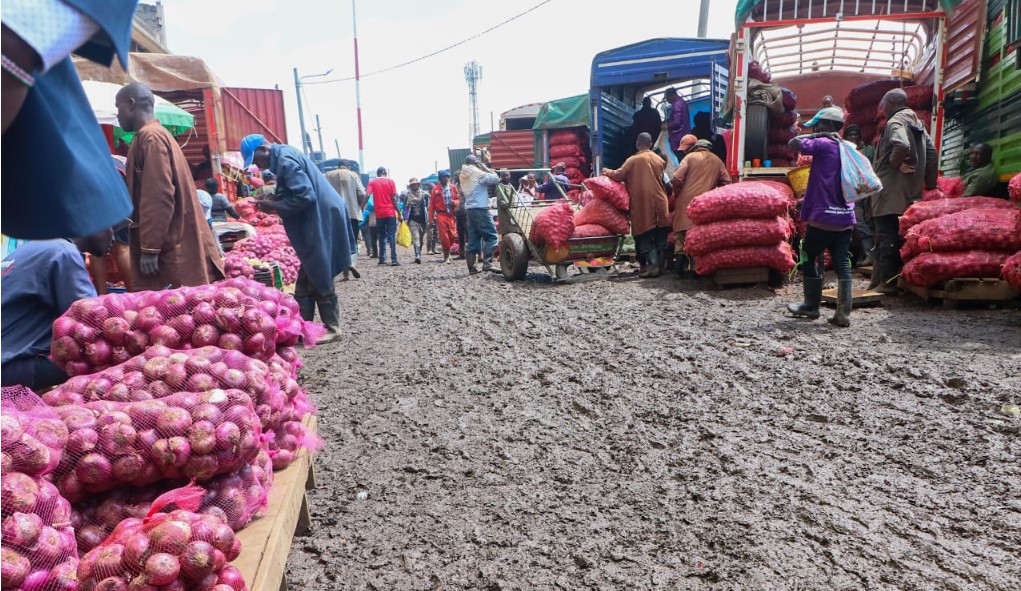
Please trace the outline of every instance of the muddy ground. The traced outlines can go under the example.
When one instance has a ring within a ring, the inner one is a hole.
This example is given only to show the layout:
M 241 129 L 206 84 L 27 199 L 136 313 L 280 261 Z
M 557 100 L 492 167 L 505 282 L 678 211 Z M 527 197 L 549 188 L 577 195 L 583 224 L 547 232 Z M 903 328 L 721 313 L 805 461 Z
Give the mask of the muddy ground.
M 1008 408 L 1021 404 L 1021 311 L 977 308 L 949 311 L 906 297 L 880 308 L 855 310 L 851 330 L 785 318 L 781 307 L 800 296 L 800 283 L 773 292 L 760 288 L 711 291 L 704 282 L 625 278 L 573 285 L 553 285 L 538 268 L 524 283 L 508 284 L 497 274 L 468 278 L 463 263 L 442 265 L 430 256 L 422 266 L 380 267 L 362 261 L 363 279 L 340 285 L 343 315 L 349 323 L 343 341 L 306 352 L 303 379 L 320 407 L 319 431 L 329 446 L 316 457 L 319 487 L 311 493 L 314 533 L 294 540 L 286 572 L 293 590 L 713 589 L 1019 589 L 1021 572 L 1021 420 Z

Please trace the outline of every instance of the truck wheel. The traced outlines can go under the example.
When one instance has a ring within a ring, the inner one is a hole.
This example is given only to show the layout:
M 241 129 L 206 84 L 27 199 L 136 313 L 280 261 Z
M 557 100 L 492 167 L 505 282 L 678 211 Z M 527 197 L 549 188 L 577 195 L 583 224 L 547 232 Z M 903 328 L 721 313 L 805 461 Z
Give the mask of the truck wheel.
M 529 257 L 528 249 L 523 236 L 516 233 L 504 234 L 499 246 L 501 271 L 508 281 L 515 281 L 523 279 L 527 272 Z
M 754 104 L 747 107 L 746 135 L 745 146 L 745 161 L 750 161 L 755 159 L 768 160 L 768 129 L 769 125 L 768 110 L 765 105 Z

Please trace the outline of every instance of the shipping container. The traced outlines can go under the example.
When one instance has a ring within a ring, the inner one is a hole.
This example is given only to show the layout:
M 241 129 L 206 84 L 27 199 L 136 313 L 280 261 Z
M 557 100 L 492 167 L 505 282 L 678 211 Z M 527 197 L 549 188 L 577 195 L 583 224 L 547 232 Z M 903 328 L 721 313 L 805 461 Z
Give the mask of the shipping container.
M 531 129 L 524 130 L 496 131 L 491 133 L 490 152 L 492 165 L 497 168 L 516 169 L 532 169 L 542 164 L 540 155 L 541 135 Z
M 262 134 L 272 143 L 287 144 L 287 130 L 282 90 L 230 87 L 220 88 L 224 122 L 223 134 L 228 151 L 240 151 L 240 141 L 247 135 L 254 133 Z
M 457 172 L 464 164 L 467 157 L 471 152 L 471 149 L 467 148 L 460 149 L 448 148 L 448 157 L 451 174 L 457 174 Z

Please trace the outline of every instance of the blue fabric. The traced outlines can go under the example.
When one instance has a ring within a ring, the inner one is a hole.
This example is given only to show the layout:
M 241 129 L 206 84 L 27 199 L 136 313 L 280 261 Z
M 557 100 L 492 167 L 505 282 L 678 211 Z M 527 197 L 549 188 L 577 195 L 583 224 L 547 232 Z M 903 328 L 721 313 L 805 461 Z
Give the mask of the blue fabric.
M 243 138 L 240 145 L 240 152 L 244 160 L 244 166 L 246 169 L 251 166 L 255 150 L 265 142 L 264 136 L 260 134 L 250 134 Z
M 277 178 L 276 211 L 281 216 L 287 235 L 309 279 L 310 285 L 317 293 L 325 295 L 334 293 L 334 277 L 350 267 L 357 245 L 351 238 L 346 203 L 311 160 L 290 146 L 275 144 L 271 146 L 270 169 Z
M 811 155 L 813 159 L 800 218 L 807 223 L 817 223 L 834 228 L 853 227 L 856 223 L 853 204 L 846 203 L 841 185 L 841 161 L 837 141 L 828 137 L 805 139 L 801 141 L 801 153 Z
M 80 56 L 104 65 L 111 65 L 114 56 L 118 57 L 121 66 L 126 70 L 128 66 L 128 53 L 130 49 L 131 35 L 138 0 L 60 0 L 65 4 L 72 6 L 93 20 L 99 27 L 99 33 L 74 52 Z
M 497 245 L 499 238 L 493 218 L 488 209 L 467 209 L 467 232 L 468 236 L 466 246 L 466 253 L 481 254 L 486 258 L 491 257 Z
M 464 209 L 489 209 L 489 201 L 488 186 L 499 184 L 499 176 L 492 173 L 487 173 L 479 176 L 479 181 L 472 191 L 464 201 Z
M 560 183 L 561 187 L 566 195 L 569 188 L 570 181 L 564 174 L 555 174 L 548 181 L 536 187 L 536 193 L 543 195 L 543 200 L 554 200 L 563 198 L 560 192 L 556 190 L 556 183 Z
M 384 263 L 386 259 L 387 244 L 389 244 L 391 255 L 391 262 L 397 263 L 396 241 L 397 223 L 397 219 L 392 216 L 387 218 L 377 218 L 378 254 L 379 262 Z
M 83 257 L 75 245 L 65 239 L 27 242 L 3 260 L 0 284 L 0 339 L 3 343 L 1 360 L 4 365 L 13 360 L 49 353 L 53 321 L 62 314 L 78 299 L 97 296 L 84 262 Z

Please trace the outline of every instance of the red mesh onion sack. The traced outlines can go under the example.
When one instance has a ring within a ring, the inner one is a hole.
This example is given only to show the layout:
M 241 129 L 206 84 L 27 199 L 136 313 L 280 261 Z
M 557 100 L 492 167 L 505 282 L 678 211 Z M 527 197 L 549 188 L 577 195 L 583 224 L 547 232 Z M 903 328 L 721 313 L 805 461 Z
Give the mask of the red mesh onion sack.
M 265 233 L 261 232 L 255 236 L 243 239 L 236 242 L 230 254 L 246 258 L 257 259 L 265 263 L 276 263 L 280 266 L 284 284 L 294 284 L 297 278 L 300 262 L 285 233 Z
M 785 144 L 798 135 L 796 126 L 789 127 L 770 127 L 767 133 L 770 144 Z
M 891 80 L 880 80 L 858 86 L 851 90 L 845 100 L 845 105 L 847 109 L 852 111 L 867 110 L 872 113 L 888 91 L 895 88 L 908 87 L 913 85 L 911 81 Z
M 739 247 L 714 251 L 695 258 L 696 272 L 700 275 L 708 275 L 720 269 L 755 267 L 765 266 L 780 272 L 788 272 L 796 266 L 793 249 L 788 243 L 783 242 L 773 246 L 761 246 Z
M 71 522 L 71 507 L 67 500 L 61 496 L 53 484 L 43 479 L 5 468 L 0 471 L 0 495 L 2 546 L 0 586 L 4 589 L 43 591 L 75 591 L 77 587 L 76 571 L 78 562 L 78 551 Z
M 224 269 L 225 273 L 228 278 L 236 278 L 241 277 L 251 279 L 255 276 L 255 271 L 253 267 L 246 256 L 237 252 L 232 251 L 225 256 L 224 263 Z
M 739 182 L 714 189 L 694 198 L 688 208 L 688 217 L 696 224 L 704 224 L 727 219 L 737 219 L 760 218 L 771 219 L 784 214 L 788 210 L 789 200 L 786 194 L 773 186 L 755 182 Z
M 1017 205 L 1002 199 L 987 197 L 961 197 L 963 198 L 916 202 L 911 205 L 899 219 L 900 234 L 905 237 L 911 227 L 927 220 L 971 209 L 1018 209 Z
M 758 183 L 765 186 L 770 187 L 778 191 L 787 198 L 791 206 L 795 206 L 797 200 L 794 192 L 790 185 L 779 181 L 755 181 Z
M 182 392 L 161 399 L 132 402 L 96 402 L 58 407 L 57 412 L 69 430 L 67 447 L 52 478 L 63 495 L 74 504 L 90 495 L 123 486 L 147 486 L 163 480 L 192 479 L 205 482 L 219 475 L 235 472 L 254 459 L 262 446 L 260 423 L 249 396 L 241 390 L 215 390 L 200 393 Z
M 771 124 L 777 127 L 788 128 L 797 124 L 799 117 L 799 112 L 792 110 L 787 110 L 777 114 L 770 112 L 769 116 Z
M 578 144 L 580 140 L 576 131 L 572 130 L 561 130 L 551 133 L 549 136 L 549 146 L 555 146 L 569 144 Z
M 962 178 L 958 177 L 954 177 L 940 176 L 937 180 L 937 188 L 944 194 L 945 198 L 958 198 L 962 196 L 966 187 Z
M 1011 254 L 1002 252 L 975 250 L 964 252 L 923 252 L 904 265 L 902 272 L 903 278 L 910 284 L 923 287 L 930 287 L 948 280 L 958 278 L 996 278 L 1000 276 L 1002 266 Z
M 1020 173 L 1012 178 L 1008 184 L 1008 192 L 1011 200 L 1021 203 L 1021 173 Z
M 237 532 L 247 526 L 256 515 L 265 510 L 273 478 L 273 470 L 269 455 L 263 449 L 252 463 L 245 465 L 239 472 L 219 476 L 202 485 L 204 493 L 196 511 L 201 514 L 216 516 Z M 175 481 L 139 488 L 122 488 L 95 495 L 72 508 L 72 521 L 79 551 L 82 555 L 100 545 L 120 522 L 129 518 L 142 519 L 147 515 L 153 502 L 161 495 L 188 483 Z
M 558 162 L 563 162 L 568 170 L 573 169 L 578 169 L 580 173 L 581 167 L 586 166 L 588 161 L 583 157 L 579 156 L 568 156 L 559 159 Z
M 574 214 L 574 222 L 576 226 L 591 225 L 601 226 L 613 234 L 629 234 L 630 226 L 627 216 L 605 200 L 593 199 L 583 206 L 581 210 Z
M 3 387 L 0 396 L 2 413 L 0 417 L 0 455 L 3 472 L 18 472 L 34 477 L 46 475 L 53 471 L 58 465 L 69 434 L 67 428 L 54 410 L 45 404 L 42 399 L 29 389 L 23 386 Z
M 567 202 L 561 201 L 548 207 L 543 211 L 536 215 L 528 237 L 533 243 L 557 247 L 564 245 L 574 232 L 574 211 Z
M 1014 252 L 1021 249 L 1021 209 L 1015 208 L 1010 210 L 1002 209 L 977 209 L 967 210 L 924 221 L 912 227 L 905 236 L 905 243 L 901 250 L 902 259 L 906 261 L 923 252 L 948 252 L 974 250 L 993 250 Z
M 584 153 L 580 145 L 575 143 L 571 143 L 567 144 L 552 145 L 549 149 L 549 157 L 554 164 L 562 160 L 566 162 L 566 158 L 580 158 L 584 156 Z
M 781 89 L 783 100 L 783 106 L 785 111 L 793 111 L 796 109 L 798 100 L 796 93 L 792 90 L 782 86 Z
M 241 545 L 230 526 L 215 516 L 195 513 L 204 492 L 199 486 L 190 486 L 168 492 L 155 500 L 144 518 L 129 518 L 122 521 L 102 543 L 82 556 L 77 571 L 81 591 L 126 591 L 130 589 L 166 589 L 226 591 L 247 591 L 247 586 L 239 571 L 227 563 L 240 555 Z
M 747 246 L 771 246 L 789 239 L 791 235 L 791 224 L 783 217 L 776 217 L 772 219 L 748 219 L 726 220 L 693 226 L 686 233 L 684 247 L 686 254 L 697 257 L 719 250 Z
M 1021 251 L 1007 258 L 1003 265 L 1001 275 L 1003 279 L 1016 289 L 1021 290 Z
M 584 224 L 582 225 L 576 225 L 572 238 L 587 238 L 611 236 L 615 234 L 599 224 Z
M 624 184 L 613 180 L 605 176 L 600 176 L 587 179 L 583 183 L 586 188 L 592 192 L 595 199 L 606 201 L 622 212 L 628 212 L 630 204 L 630 196 Z
M 764 70 L 760 63 L 756 60 L 749 63 L 749 77 L 768 84 L 772 82 L 772 78 L 768 71 Z
M 922 196 L 922 201 L 932 201 L 939 200 L 948 198 L 939 188 L 931 190 L 924 190 Z

